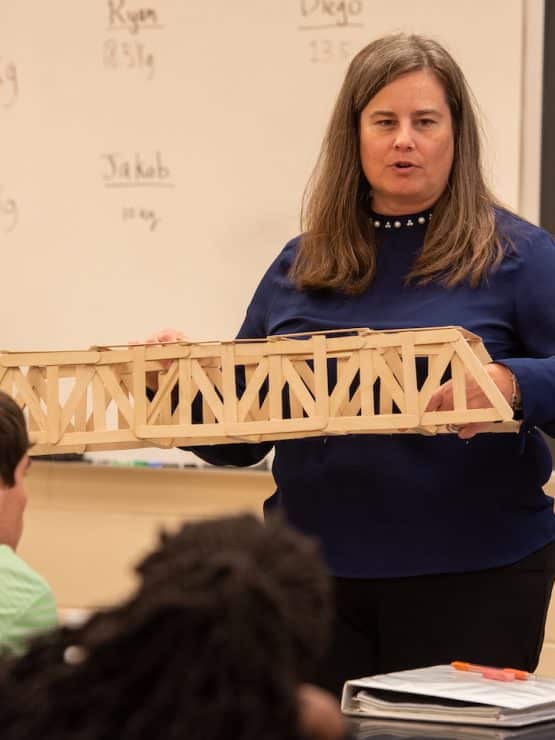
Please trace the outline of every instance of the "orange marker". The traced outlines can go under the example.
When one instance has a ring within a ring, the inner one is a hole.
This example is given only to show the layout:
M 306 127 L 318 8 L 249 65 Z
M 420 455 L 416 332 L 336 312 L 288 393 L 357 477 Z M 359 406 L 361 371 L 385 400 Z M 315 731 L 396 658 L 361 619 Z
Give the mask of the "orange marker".
M 514 672 L 502 669 L 492 668 L 483 668 L 482 675 L 484 678 L 501 681 L 514 681 L 515 677 Z
M 450 664 L 455 670 L 462 671 L 473 672 L 477 672 L 481 673 L 485 667 L 460 661 L 454 661 Z
M 526 671 L 518 669 L 513 669 L 505 668 L 504 671 L 510 671 L 514 673 L 515 677 L 515 679 L 520 680 L 528 680 L 533 678 L 533 674 L 530 673 Z
M 454 661 L 450 664 L 454 669 L 460 671 L 477 672 L 487 678 L 506 681 L 509 680 L 527 680 L 533 678 L 532 674 L 519 669 L 507 668 L 497 668 L 468 663 L 460 661 Z

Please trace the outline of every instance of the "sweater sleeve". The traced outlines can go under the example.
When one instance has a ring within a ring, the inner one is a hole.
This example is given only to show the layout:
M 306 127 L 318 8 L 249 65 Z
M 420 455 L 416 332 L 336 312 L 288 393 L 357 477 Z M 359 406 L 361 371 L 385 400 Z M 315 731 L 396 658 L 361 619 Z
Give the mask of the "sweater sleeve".
M 538 426 L 551 436 L 555 436 L 555 243 L 548 233 L 535 229 L 533 236 L 528 239 L 520 256 L 521 262 L 515 287 L 516 330 L 522 346 L 522 356 L 500 359 L 515 375 L 521 392 L 523 424 L 526 428 Z

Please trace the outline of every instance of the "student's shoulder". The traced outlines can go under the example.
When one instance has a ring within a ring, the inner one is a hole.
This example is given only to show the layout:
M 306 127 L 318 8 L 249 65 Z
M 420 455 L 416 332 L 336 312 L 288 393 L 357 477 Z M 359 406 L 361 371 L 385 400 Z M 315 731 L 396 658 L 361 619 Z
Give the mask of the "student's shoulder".
M 9 547 L 1 544 L 0 549 L 0 656 L 9 655 L 18 655 L 24 652 L 29 639 L 39 633 L 53 629 L 57 623 L 57 612 L 54 594 L 45 580 L 37 573 Z
M 7 545 L 0 545 L 0 593 L 10 592 L 19 594 L 21 598 L 28 597 L 33 598 L 37 592 L 46 591 L 50 592 L 50 587 L 42 576 L 34 570 Z

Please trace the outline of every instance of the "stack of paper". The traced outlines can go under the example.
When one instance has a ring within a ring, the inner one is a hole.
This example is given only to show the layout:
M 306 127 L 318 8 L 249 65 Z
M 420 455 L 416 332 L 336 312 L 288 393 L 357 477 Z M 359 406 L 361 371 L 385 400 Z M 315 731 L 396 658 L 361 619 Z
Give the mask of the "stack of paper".
M 346 714 L 440 722 L 517 727 L 555 718 L 555 679 L 535 677 L 522 681 L 503 682 L 485 678 L 480 673 L 460 672 L 447 665 L 440 665 L 426 668 L 380 675 L 349 681 L 345 684 L 342 700 L 342 709 Z
M 387 719 L 358 719 L 349 724 L 351 736 L 357 740 L 489 740 L 555 740 L 555 722 L 550 722 L 518 728 L 510 728 L 470 725 L 456 725 L 436 722 L 432 723 L 424 723 L 417 721 L 402 721 Z

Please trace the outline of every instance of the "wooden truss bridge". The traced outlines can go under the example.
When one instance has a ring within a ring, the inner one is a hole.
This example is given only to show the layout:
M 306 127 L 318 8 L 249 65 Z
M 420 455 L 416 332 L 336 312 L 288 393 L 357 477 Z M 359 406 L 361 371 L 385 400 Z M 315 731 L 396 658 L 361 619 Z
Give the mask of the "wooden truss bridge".
M 492 422 L 490 431 L 518 431 L 512 410 L 483 367 L 490 359 L 479 337 L 456 327 L 391 331 L 361 329 L 303 335 L 276 336 L 261 340 L 194 342 L 181 341 L 169 344 L 91 348 L 83 351 L 0 352 L 0 388 L 14 397 L 24 410 L 34 445 L 32 455 L 155 446 L 166 447 L 285 439 L 308 436 L 356 433 L 439 433 L 451 431 L 451 426 L 472 422 Z M 424 411 L 433 393 L 448 376 L 453 380 L 454 410 Z M 468 409 L 466 403 L 466 381 L 473 377 L 490 401 L 490 408 Z M 146 395 L 147 383 L 158 390 Z

